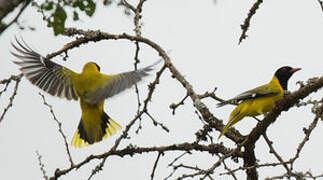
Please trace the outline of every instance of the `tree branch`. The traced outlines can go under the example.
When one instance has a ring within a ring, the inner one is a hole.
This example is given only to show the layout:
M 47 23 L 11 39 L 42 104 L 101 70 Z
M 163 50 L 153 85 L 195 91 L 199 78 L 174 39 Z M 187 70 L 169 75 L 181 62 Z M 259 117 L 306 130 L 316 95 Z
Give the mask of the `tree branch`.
M 7 106 L 4 109 L 0 117 L 0 124 L 4 118 L 5 115 L 10 108 L 11 106 L 12 108 L 13 102 L 13 101 L 17 93 L 20 81 L 21 81 L 22 75 L 23 74 L 18 74 L 20 75 L 12 75 L 9 79 L 5 79 L 0 81 L 0 84 L 6 84 L 5 88 L 2 92 L 1 90 L 0 96 L 5 90 L 6 92 L 8 85 L 11 81 L 15 81 L 15 86 L 12 94 L 10 98 L 9 97 L 9 102 Z
M 17 22 L 19 18 L 28 5 L 30 4 L 31 0 L 24 0 L 25 2 L 21 8 L 18 13 L 13 20 L 9 21 L 11 22 L 7 24 L 3 24 L 3 22 L 1 25 L 1 19 L 0 22 L 0 34 L 1 34 L 8 28 L 13 24 Z
M 56 169 L 54 176 L 49 179 L 51 180 L 55 180 L 74 169 L 77 169 L 81 167 L 87 163 L 95 159 L 105 159 L 110 156 L 118 156 L 123 157 L 127 155 L 132 156 L 139 154 L 145 153 L 156 152 L 164 153 L 170 151 L 191 151 L 195 150 L 196 151 L 207 152 L 211 154 L 232 154 L 232 153 L 237 156 L 242 156 L 241 152 L 236 152 L 223 146 L 224 145 L 217 144 L 205 145 L 201 145 L 195 142 L 191 143 L 189 143 L 175 144 L 166 146 L 152 147 L 135 147 L 131 145 L 130 145 L 125 148 L 120 150 L 116 150 L 112 149 L 109 151 L 105 153 L 97 155 L 91 155 L 89 156 L 84 160 L 79 163 L 73 165 L 73 166 L 66 169 Z
M 243 24 L 241 25 L 242 33 L 239 38 L 239 43 L 237 44 L 240 44 L 247 36 L 246 34 L 249 28 L 251 19 L 256 13 L 256 12 L 259 8 L 261 3 L 263 3 L 263 0 L 257 0 L 253 5 L 249 11 L 247 18 L 245 19 Z
M 46 102 L 45 97 L 44 95 L 39 92 L 39 94 L 42 98 L 43 102 L 43 104 L 49 108 L 50 109 L 50 113 L 51 113 L 55 122 L 57 123 L 59 132 L 61 135 L 64 141 L 64 143 L 66 150 L 70 163 L 71 167 L 72 167 L 74 163 L 73 163 L 70 151 L 68 145 L 66 136 L 63 131 L 62 128 L 62 123 L 57 119 L 55 114 L 51 105 Z

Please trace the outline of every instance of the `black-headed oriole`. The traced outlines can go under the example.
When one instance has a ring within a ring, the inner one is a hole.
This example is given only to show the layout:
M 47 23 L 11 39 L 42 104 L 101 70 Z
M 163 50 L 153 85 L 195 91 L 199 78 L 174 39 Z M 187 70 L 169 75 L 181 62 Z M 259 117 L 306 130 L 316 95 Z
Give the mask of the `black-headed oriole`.
M 117 94 L 137 83 L 151 71 L 153 66 L 160 61 L 144 68 L 133 71 L 112 75 L 107 75 L 100 72 L 100 68 L 95 62 L 89 62 L 84 65 L 81 73 L 77 73 L 67 68 L 45 58 L 31 48 L 22 40 L 21 42 L 16 39 L 16 43 L 11 43 L 16 52 L 11 52 L 14 56 L 20 59 L 22 61 L 14 61 L 14 63 L 20 66 L 20 69 L 26 78 L 33 84 L 37 86 L 46 92 L 54 96 L 63 97 L 69 100 L 76 100 L 80 99 L 80 104 L 82 112 L 81 120 L 70 144 L 75 147 L 80 147 L 100 141 L 108 136 L 115 134 L 118 129 L 121 129 L 121 126 L 106 114 L 103 109 L 105 99 Z
M 242 93 L 229 100 L 218 103 L 218 107 L 224 106 L 224 105 L 232 103 L 239 103 L 235 109 L 230 114 L 228 123 L 225 126 L 222 132 L 219 136 L 218 139 L 228 131 L 228 129 L 238 122 L 246 116 L 256 116 L 270 111 L 277 100 L 279 100 L 284 94 L 287 89 L 287 85 L 289 78 L 297 71 L 301 68 L 294 68 L 287 66 L 285 66 L 278 69 L 275 73 L 272 79 L 269 83 L 250 90 Z

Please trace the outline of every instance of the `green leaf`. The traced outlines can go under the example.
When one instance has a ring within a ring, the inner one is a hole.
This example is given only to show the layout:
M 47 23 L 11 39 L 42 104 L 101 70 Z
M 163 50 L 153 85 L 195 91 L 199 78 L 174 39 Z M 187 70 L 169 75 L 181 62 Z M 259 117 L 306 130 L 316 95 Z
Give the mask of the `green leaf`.
M 92 1 L 94 0 L 76 0 L 73 4 L 72 6 L 74 7 L 78 7 L 81 11 L 85 11 L 85 12 L 88 16 L 92 16 L 94 13 L 96 8 L 96 4 Z
M 79 14 L 75 11 L 73 11 L 73 20 L 75 21 L 79 20 Z
M 86 0 L 87 4 L 85 10 L 85 11 L 88 16 L 92 16 L 94 13 L 96 8 L 96 4 L 91 0 Z
M 52 23 L 51 24 L 54 30 L 55 35 L 57 35 L 63 33 L 63 32 L 65 28 L 65 24 L 67 16 L 67 15 L 64 9 L 58 4 L 57 5 L 57 6 L 53 15 L 54 19 Z
M 52 10 L 54 6 L 54 2 L 52 1 L 48 2 L 46 2 L 41 5 L 41 9 L 43 9 L 47 11 Z
M 104 0 L 103 4 L 106 6 L 108 6 L 112 4 L 112 0 Z
M 85 5 L 84 5 L 82 0 L 78 0 L 73 3 L 73 7 L 77 7 L 82 11 L 84 11 L 85 7 Z

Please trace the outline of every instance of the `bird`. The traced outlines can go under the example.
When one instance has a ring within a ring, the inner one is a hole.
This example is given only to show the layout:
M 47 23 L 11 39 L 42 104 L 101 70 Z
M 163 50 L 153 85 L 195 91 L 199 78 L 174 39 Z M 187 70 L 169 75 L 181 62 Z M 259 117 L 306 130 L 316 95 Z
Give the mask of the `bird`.
M 12 62 L 20 66 L 20 70 L 23 74 L 30 82 L 51 95 L 69 100 L 80 100 L 81 113 L 81 119 L 70 144 L 74 147 L 79 148 L 90 145 L 94 143 L 99 142 L 108 137 L 116 133 L 116 131 L 121 129 L 121 125 L 116 122 L 108 115 L 104 111 L 104 105 L 105 99 L 109 98 L 129 88 L 150 74 L 148 73 L 154 69 L 152 68 L 162 60 L 160 60 L 146 67 L 137 70 L 111 75 L 104 74 L 100 72 L 100 66 L 94 62 L 89 62 L 84 65 L 81 73 L 77 73 L 69 69 L 46 58 L 35 51 L 22 39 L 15 38 L 16 43 L 10 42 L 15 52 L 11 51 L 12 55 L 20 60 Z
M 288 81 L 293 74 L 302 68 L 293 68 L 289 66 L 283 66 L 276 71 L 273 77 L 270 82 L 266 84 L 244 92 L 236 96 L 231 99 L 218 103 L 216 107 L 221 107 L 227 104 L 238 104 L 236 108 L 230 114 L 228 122 L 225 126 L 218 138 L 219 139 L 227 132 L 229 128 L 247 116 L 255 116 L 259 115 L 264 114 L 270 111 L 274 105 L 276 101 L 283 97 L 284 93 L 287 89 Z

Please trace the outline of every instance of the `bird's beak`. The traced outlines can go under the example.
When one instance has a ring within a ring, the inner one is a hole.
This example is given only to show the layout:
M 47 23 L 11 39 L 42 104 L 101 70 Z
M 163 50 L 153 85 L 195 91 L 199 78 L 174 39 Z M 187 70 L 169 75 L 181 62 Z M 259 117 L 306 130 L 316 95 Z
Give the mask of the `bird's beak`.
M 293 73 L 294 73 L 302 69 L 300 68 L 293 68 L 289 71 Z

